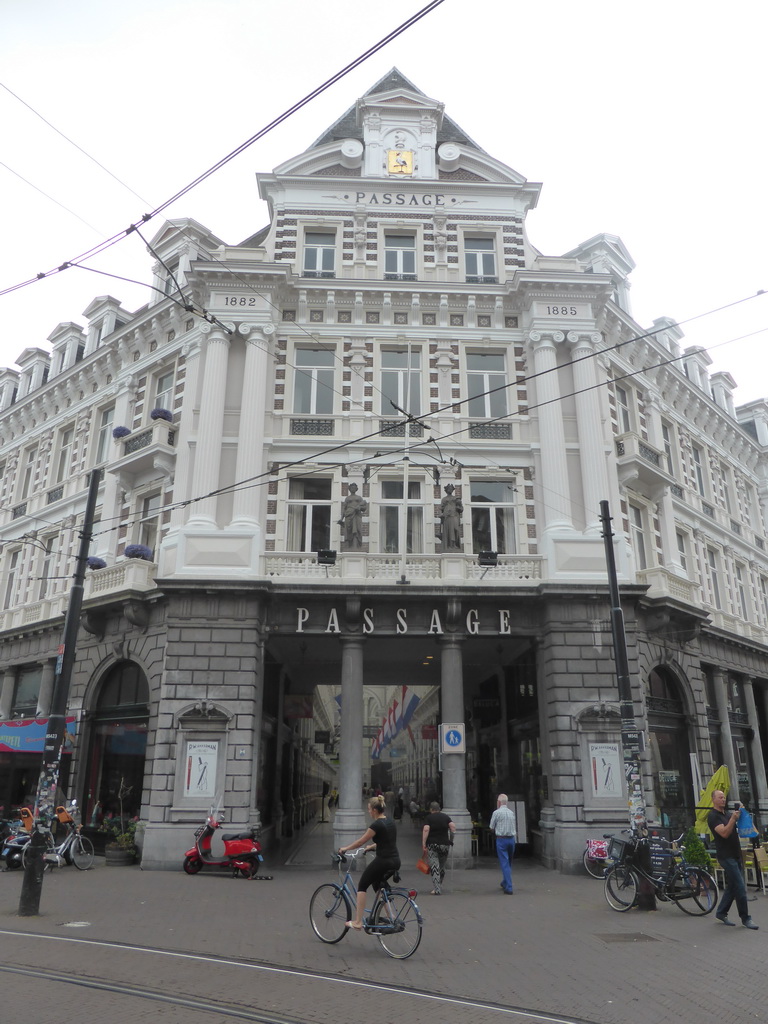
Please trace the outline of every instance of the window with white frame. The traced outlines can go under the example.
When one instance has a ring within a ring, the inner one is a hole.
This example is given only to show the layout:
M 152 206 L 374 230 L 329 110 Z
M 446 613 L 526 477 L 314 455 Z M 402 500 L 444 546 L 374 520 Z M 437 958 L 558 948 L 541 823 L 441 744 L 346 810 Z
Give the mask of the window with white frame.
M 467 353 L 467 377 L 468 411 L 470 416 L 487 418 L 505 416 L 508 410 L 507 399 L 507 379 L 505 357 L 502 353 Z
M 303 276 L 317 278 L 333 278 L 335 274 L 335 259 L 336 237 L 332 232 L 306 231 L 304 238 L 304 255 Z
M 385 234 L 385 271 L 384 276 L 386 280 L 416 280 L 416 263 L 415 236 L 402 234 Z
M 108 460 L 111 448 L 113 423 L 114 423 L 115 408 L 113 406 L 106 409 L 101 410 L 96 443 L 96 458 L 95 463 L 98 465 Z
M 140 520 L 138 534 L 138 542 L 153 551 L 153 557 L 156 553 L 160 524 L 160 510 L 162 502 L 162 497 L 160 491 L 142 498 L 140 508 Z
M 663 421 L 661 428 L 665 462 L 668 474 L 672 476 L 676 475 L 674 427 Z
M 648 568 L 648 563 L 645 533 L 644 514 L 642 509 L 635 505 L 629 504 L 629 515 L 630 529 L 633 549 L 635 554 L 637 569 L 642 570 Z
M 706 496 L 703 458 L 702 451 L 699 447 L 692 445 L 691 447 L 693 463 L 694 476 L 696 489 L 701 496 Z
M 174 400 L 174 370 L 171 369 L 159 374 L 155 380 L 154 399 L 153 408 L 164 409 L 172 412 Z
M 39 564 L 40 578 L 39 576 L 38 600 L 42 600 L 48 595 L 50 579 L 55 556 L 54 547 L 57 539 L 57 535 L 52 535 L 42 540 L 43 548 Z
M 768 577 L 760 576 L 760 593 L 762 604 L 764 620 L 765 620 L 764 624 L 768 626 Z
M 495 239 L 486 237 L 464 237 L 466 279 L 467 283 L 497 283 L 495 248 Z
M 17 550 L 8 554 L 7 561 L 6 581 L 5 590 L 5 598 L 4 605 L 6 609 L 12 607 L 16 602 L 16 592 L 21 552 Z
M 746 568 L 737 562 L 734 567 L 736 596 L 739 613 L 744 620 L 749 620 L 746 586 Z
M 381 553 L 400 553 L 402 549 L 402 533 L 405 528 L 405 553 L 423 552 L 424 548 L 424 513 L 423 515 L 422 481 L 409 479 L 407 500 L 404 500 L 404 479 L 382 479 L 380 483 L 379 544 Z
M 416 416 L 421 414 L 421 350 L 409 346 L 407 349 L 385 350 L 381 351 L 381 415 L 391 415 L 401 411 Z
M 294 404 L 293 409 L 296 414 L 332 414 L 334 405 L 333 398 L 335 352 L 324 349 L 300 347 L 295 350 Z
M 513 478 L 501 480 L 470 480 L 470 506 L 473 552 L 488 551 L 495 551 L 500 554 L 511 554 L 516 552 L 515 518 L 515 509 L 516 485 Z
M 632 428 L 632 422 L 630 406 L 630 392 L 624 387 L 617 384 L 615 388 L 619 433 L 629 432 Z
M 721 597 L 719 559 L 717 552 L 711 548 L 707 548 L 707 560 L 709 572 L 711 596 L 714 607 L 718 609 L 722 608 Z
M 684 533 L 677 531 L 676 534 L 676 540 L 678 552 L 678 559 L 683 572 L 688 576 L 688 562 L 686 537 Z
M 164 293 L 167 296 L 177 293 L 177 282 L 179 281 L 180 265 L 180 258 L 178 257 L 167 262 L 164 266 L 165 275 L 163 287 Z
M 726 510 L 729 514 L 732 514 L 732 506 L 730 484 L 729 478 L 730 474 L 727 466 L 721 463 L 720 468 L 720 478 L 722 499 Z
M 37 707 L 42 679 L 42 665 L 31 665 L 20 668 L 17 672 L 12 705 L 12 713 L 17 716 L 34 715 Z
M 34 468 L 37 455 L 37 447 L 32 447 L 25 452 L 22 468 L 20 487 L 18 496 L 19 500 L 23 500 L 27 498 L 31 489 L 34 476 Z
M 331 506 L 332 483 L 331 478 L 306 477 L 289 479 L 287 534 L 287 551 L 316 551 L 330 548 Z
M 74 428 L 70 427 L 61 432 L 58 456 L 56 467 L 55 483 L 59 483 L 69 478 L 71 463 L 74 438 Z

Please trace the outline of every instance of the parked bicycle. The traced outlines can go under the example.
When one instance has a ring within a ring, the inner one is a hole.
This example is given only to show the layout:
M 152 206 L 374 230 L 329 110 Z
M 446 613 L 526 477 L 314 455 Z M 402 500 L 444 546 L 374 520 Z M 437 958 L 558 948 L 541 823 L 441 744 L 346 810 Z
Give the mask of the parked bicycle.
M 77 825 L 69 810 L 75 807 L 74 801 L 70 809 L 60 806 L 56 808 L 56 817 L 67 829 L 64 837 L 57 845 L 51 831 L 44 833 L 46 846 L 43 853 L 44 869 L 49 871 L 64 864 L 72 863 L 80 870 L 87 870 L 92 866 L 94 858 L 94 847 L 89 839 L 81 835 L 80 830 L 81 826 Z M 22 864 L 26 868 L 29 856 L 30 845 L 26 844 L 22 856 Z
M 392 887 L 386 878 L 375 897 L 371 910 L 364 913 L 363 930 L 368 934 L 375 934 L 384 950 L 391 958 L 404 959 L 412 955 L 421 941 L 423 920 L 415 900 L 418 892 L 402 887 Z M 365 850 L 361 848 L 342 855 L 336 853 L 332 854 L 332 862 L 338 866 L 339 882 L 320 884 L 311 897 L 309 911 L 310 921 L 315 934 L 325 943 L 334 944 L 340 941 L 349 930 L 346 922 L 352 919 L 357 893 L 349 868 L 345 871 L 344 866 L 348 861 L 354 862 L 358 856 L 365 856 Z M 393 880 L 400 881 L 396 872 Z
M 708 914 L 715 908 L 718 898 L 718 888 L 715 879 L 701 867 L 687 864 L 684 857 L 684 848 L 681 844 L 682 835 L 675 841 L 662 840 L 667 849 L 668 867 L 664 873 L 657 875 L 650 873 L 640 864 L 643 859 L 643 846 L 649 841 L 632 830 L 626 840 L 614 836 L 610 837 L 608 855 L 616 862 L 606 873 L 604 883 L 605 897 L 610 907 L 617 912 L 624 912 L 635 906 L 640 888 L 643 880 L 651 886 L 655 895 L 660 901 L 675 903 L 685 914 L 702 916 Z
M 602 839 L 586 839 L 586 847 L 583 856 L 583 862 L 586 872 L 593 878 L 603 881 L 607 870 L 614 864 L 608 855 L 609 836 Z

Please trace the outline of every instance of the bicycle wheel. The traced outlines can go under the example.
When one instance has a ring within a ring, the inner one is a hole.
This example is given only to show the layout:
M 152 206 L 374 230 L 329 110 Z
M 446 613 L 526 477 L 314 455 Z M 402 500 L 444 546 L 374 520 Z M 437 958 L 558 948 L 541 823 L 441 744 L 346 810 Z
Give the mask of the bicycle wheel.
M 703 916 L 714 910 L 718 899 L 718 890 L 716 880 L 702 868 L 689 866 L 680 866 L 674 873 L 669 885 L 672 891 L 673 899 L 681 911 L 693 916 Z
M 604 889 L 606 899 L 610 907 L 617 912 L 625 912 L 633 906 L 637 897 L 638 885 L 637 877 L 629 867 L 616 865 L 605 874 Z
M 589 850 L 585 849 L 583 856 L 583 862 L 586 872 L 593 878 L 600 880 L 604 880 L 607 866 L 607 861 L 602 858 L 591 858 L 589 855 Z
M 72 861 L 77 869 L 82 870 L 87 870 L 92 866 L 94 858 L 94 848 L 92 842 L 88 838 L 81 835 L 77 835 L 74 840 L 70 849 Z
M 26 869 L 31 858 L 31 843 L 27 843 L 23 849 L 21 860 L 21 864 L 24 869 Z M 47 844 L 45 849 L 41 852 L 44 854 L 51 852 L 53 848 L 51 844 Z M 44 869 L 52 867 L 52 863 L 48 862 L 44 864 Z
M 334 944 L 340 941 L 348 931 L 346 922 L 351 919 L 351 907 L 346 895 L 339 885 L 332 883 L 325 883 L 317 888 L 311 897 L 309 909 L 310 922 L 315 933 L 324 943 Z
M 422 933 L 422 925 L 414 902 L 404 893 L 391 892 L 388 902 L 381 901 L 376 905 L 372 923 L 380 925 L 393 925 L 397 930 L 376 934 L 382 947 L 391 958 L 404 959 L 413 954 L 420 944 Z

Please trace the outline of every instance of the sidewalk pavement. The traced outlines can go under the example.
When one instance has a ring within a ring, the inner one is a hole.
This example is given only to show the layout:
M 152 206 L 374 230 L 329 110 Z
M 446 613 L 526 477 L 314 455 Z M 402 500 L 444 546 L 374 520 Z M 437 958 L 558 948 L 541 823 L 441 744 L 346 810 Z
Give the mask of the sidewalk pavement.
M 350 978 L 374 979 L 419 990 L 475 998 L 608 1024 L 721 1024 L 768 1019 L 768 997 L 763 979 L 768 953 L 768 900 L 761 895 L 750 906 L 760 931 L 723 927 L 713 916 L 692 917 L 665 903 L 655 912 L 614 913 L 605 902 L 602 883 L 585 876 L 564 876 L 525 858 L 516 859 L 513 872 L 515 896 L 506 898 L 499 887 L 501 875 L 496 858 L 480 857 L 475 870 L 447 870 L 443 897 L 429 896 L 430 879 L 418 873 L 414 864 L 420 852 L 420 830 L 406 817 L 399 830 L 403 883 L 419 890 L 418 901 L 425 919 L 423 942 L 413 957 L 403 962 L 389 961 L 371 936 L 349 934 L 338 945 L 323 945 L 314 937 L 308 922 L 308 902 L 316 886 L 337 876 L 330 862 L 333 840 L 331 823 L 308 825 L 281 862 L 273 859 L 266 868 L 274 880 L 250 881 L 212 872 L 190 877 L 181 871 L 182 849 L 176 873 L 107 867 L 100 857 L 88 873 L 69 867 L 45 875 L 39 917 L 19 918 L 17 914 L 22 872 L 0 873 L 0 928 L 6 960 L 14 948 L 9 932 L 77 937 L 240 958 Z M 56 966 L 61 970 L 82 970 L 83 952 L 69 943 L 55 943 Z

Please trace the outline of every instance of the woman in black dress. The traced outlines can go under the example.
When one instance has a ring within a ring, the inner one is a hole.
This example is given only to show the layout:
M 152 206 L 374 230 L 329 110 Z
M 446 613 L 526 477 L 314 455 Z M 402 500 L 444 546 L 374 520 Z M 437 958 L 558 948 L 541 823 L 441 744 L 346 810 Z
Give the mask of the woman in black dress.
M 367 889 L 372 885 L 375 891 L 379 889 L 384 879 L 392 875 L 400 866 L 400 858 L 396 843 L 397 833 L 396 824 L 387 817 L 385 801 L 383 795 L 370 798 L 368 809 L 372 819 L 371 825 L 360 838 L 344 847 L 339 848 L 339 854 L 370 844 L 366 849 L 376 849 L 376 857 L 364 870 L 358 883 L 356 913 L 354 920 L 346 922 L 347 926 L 361 931 L 366 900 Z

